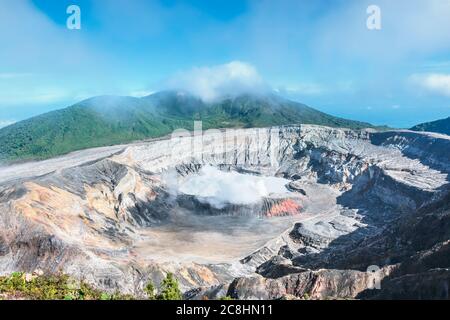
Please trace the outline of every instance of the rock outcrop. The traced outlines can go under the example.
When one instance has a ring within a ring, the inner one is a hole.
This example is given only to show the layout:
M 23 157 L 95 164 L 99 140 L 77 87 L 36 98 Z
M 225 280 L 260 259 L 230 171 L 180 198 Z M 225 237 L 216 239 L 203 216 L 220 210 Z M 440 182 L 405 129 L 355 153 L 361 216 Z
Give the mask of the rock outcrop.
M 0 273 L 41 269 L 48 273 L 64 272 L 107 290 L 140 295 L 146 282 L 150 280 L 157 284 L 171 271 L 179 281 L 187 299 L 217 298 L 225 295 L 245 299 L 314 298 L 448 298 L 450 258 L 449 253 L 449 210 L 450 137 L 404 131 L 377 132 L 369 130 L 347 130 L 308 125 L 295 126 L 206 132 L 203 136 L 175 136 L 171 139 L 142 142 L 124 146 L 87 150 L 55 159 L 0 168 Z M 217 208 L 192 195 L 181 194 L 175 186 L 205 166 L 213 166 L 222 170 L 262 176 L 274 176 L 289 179 L 285 193 L 268 195 L 251 204 L 230 203 Z M 381 290 L 372 290 L 374 275 L 365 271 L 371 266 L 377 266 Z M 408 286 L 412 278 L 415 285 Z

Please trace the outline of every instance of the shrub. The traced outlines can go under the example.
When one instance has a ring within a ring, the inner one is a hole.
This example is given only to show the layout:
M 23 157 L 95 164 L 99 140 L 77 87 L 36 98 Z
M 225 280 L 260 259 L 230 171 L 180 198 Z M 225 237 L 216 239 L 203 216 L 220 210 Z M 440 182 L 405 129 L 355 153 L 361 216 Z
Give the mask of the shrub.
M 157 297 L 158 300 L 182 300 L 182 294 L 179 288 L 178 281 L 174 278 L 172 273 L 168 273 L 165 279 L 162 281 L 161 290 L 160 294 Z
M 42 276 L 27 274 L 19 272 L 13 272 L 10 276 L 4 277 L 0 277 L 0 293 L 9 299 L 15 299 L 17 298 L 33 300 L 121 300 L 130 299 L 129 295 L 116 294 L 112 295 L 93 288 L 88 284 L 82 281 L 76 286 L 71 285 L 69 276 L 65 275 L 58 275 Z
M 153 300 L 156 298 L 155 293 L 155 287 L 151 281 L 149 281 L 146 286 L 145 285 L 144 291 L 147 295 L 148 299 Z
M 0 299 L 18 299 L 41 300 L 133 300 L 137 298 L 134 296 L 117 292 L 113 294 L 106 293 L 92 287 L 88 284 L 82 281 L 78 282 L 74 286 L 69 276 L 65 275 L 44 275 L 28 274 L 20 272 L 13 272 L 10 276 L 0 277 Z M 150 300 L 181 300 L 182 296 L 178 282 L 170 272 L 162 282 L 159 295 L 155 294 L 155 287 L 151 281 L 146 286 L 144 290 Z

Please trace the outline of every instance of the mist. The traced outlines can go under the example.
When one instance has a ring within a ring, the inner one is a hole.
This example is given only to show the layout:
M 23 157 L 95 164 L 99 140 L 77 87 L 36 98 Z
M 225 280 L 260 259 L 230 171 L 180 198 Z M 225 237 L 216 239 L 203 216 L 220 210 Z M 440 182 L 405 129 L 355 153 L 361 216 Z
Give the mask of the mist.
M 184 181 L 180 181 L 178 185 L 178 192 L 184 194 L 195 196 L 202 202 L 207 203 L 218 209 L 223 209 L 227 204 L 244 205 L 249 205 L 257 203 L 272 194 L 287 193 L 285 185 L 290 181 L 282 178 L 257 176 L 248 174 L 243 174 L 236 172 L 225 172 L 211 166 L 204 166 L 197 174 L 193 174 L 187 177 Z
M 200 98 L 205 102 L 213 102 L 223 97 L 234 97 L 246 93 L 256 94 L 269 92 L 271 90 L 269 85 L 262 78 L 255 67 L 247 63 L 239 61 L 231 61 L 230 63 L 208 67 L 196 67 L 189 70 L 180 72 L 168 80 L 166 84 L 167 89 L 182 91 L 186 91 Z

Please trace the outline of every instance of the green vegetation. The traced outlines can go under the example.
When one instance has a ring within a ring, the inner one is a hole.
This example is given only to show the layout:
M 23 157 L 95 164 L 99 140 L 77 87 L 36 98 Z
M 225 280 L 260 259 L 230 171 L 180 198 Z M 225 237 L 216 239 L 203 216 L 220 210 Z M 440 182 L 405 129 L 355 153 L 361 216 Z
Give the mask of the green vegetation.
M 163 280 L 160 293 L 157 297 L 158 300 L 182 300 L 182 294 L 180 290 L 178 285 L 178 281 L 174 278 L 172 273 L 168 273 L 165 279 Z
M 410 129 L 416 131 L 421 131 L 434 132 L 443 134 L 450 135 L 450 117 L 447 118 L 431 122 L 423 123 L 415 126 Z
M 7 277 L 0 277 L 0 295 L 8 299 L 52 300 L 126 300 L 134 298 L 128 295 L 116 294 L 111 295 L 100 291 L 83 282 L 77 282 L 76 287 L 72 284 L 69 277 L 65 275 L 40 276 L 16 272 Z
M 334 127 L 360 128 L 371 127 L 370 124 L 338 118 L 318 111 L 307 106 L 272 95 L 260 96 L 243 95 L 236 98 L 225 99 L 216 103 L 205 103 L 199 99 L 186 94 L 181 95 L 174 92 L 161 92 L 144 98 L 120 97 L 108 96 L 91 98 L 68 108 L 47 113 L 0 129 L 0 160 L 6 161 L 33 160 L 45 159 L 73 151 L 87 148 L 126 143 L 133 141 L 159 137 L 170 134 L 176 129 L 193 130 L 193 120 L 201 120 L 205 130 L 211 128 L 260 127 L 301 123 L 324 125 Z
M 157 299 L 156 298 L 155 291 L 156 291 L 155 287 L 151 281 L 145 286 L 144 291 L 147 295 L 148 299 L 153 300 Z
M 304 293 L 302 297 L 300 298 L 303 300 L 311 300 L 311 298 L 309 294 L 308 293 Z
M 118 293 L 110 294 L 99 290 L 82 281 L 75 281 L 66 275 L 41 275 L 16 272 L 8 276 L 0 277 L 0 299 L 17 299 L 40 300 L 133 300 L 138 298 L 130 295 Z M 144 289 L 149 300 L 182 300 L 182 294 L 179 288 L 178 282 L 170 272 L 162 282 L 159 294 L 156 294 L 156 289 L 152 282 L 149 282 Z
M 178 281 L 174 277 L 172 273 L 168 273 L 166 277 L 162 282 L 159 294 L 155 295 L 155 288 L 152 282 L 149 282 L 146 286 L 144 290 L 147 294 L 148 298 L 151 300 L 181 300 L 183 299 L 181 291 L 180 292 Z

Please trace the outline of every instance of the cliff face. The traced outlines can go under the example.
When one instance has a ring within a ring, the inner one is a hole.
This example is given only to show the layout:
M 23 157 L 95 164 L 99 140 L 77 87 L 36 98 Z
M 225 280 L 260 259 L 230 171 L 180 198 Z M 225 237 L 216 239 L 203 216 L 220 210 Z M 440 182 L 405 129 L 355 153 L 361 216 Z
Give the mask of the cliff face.
M 188 298 L 215 297 L 227 294 L 237 298 L 328 297 L 379 297 L 448 298 L 449 273 L 448 234 L 450 151 L 450 138 L 406 131 L 379 132 L 338 129 L 308 125 L 206 132 L 201 136 L 182 137 L 185 133 L 168 140 L 149 141 L 123 146 L 88 150 L 55 159 L 0 168 L 0 273 L 41 269 L 49 273 L 64 272 L 108 290 L 141 294 L 143 286 L 148 280 L 159 283 L 167 272 L 174 272 Z M 212 166 L 226 172 L 234 172 L 244 175 L 281 177 L 290 181 L 284 193 L 265 193 L 251 203 L 226 203 L 218 207 L 212 199 L 183 194 L 178 187 L 190 177 L 201 175 L 201 168 Z M 370 265 L 378 265 L 381 290 L 370 290 L 374 276 L 365 272 Z M 406 283 L 411 279 L 417 280 L 410 291 Z

